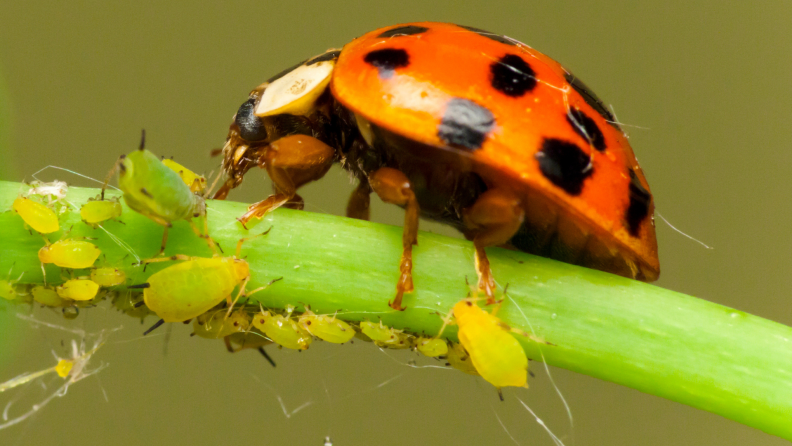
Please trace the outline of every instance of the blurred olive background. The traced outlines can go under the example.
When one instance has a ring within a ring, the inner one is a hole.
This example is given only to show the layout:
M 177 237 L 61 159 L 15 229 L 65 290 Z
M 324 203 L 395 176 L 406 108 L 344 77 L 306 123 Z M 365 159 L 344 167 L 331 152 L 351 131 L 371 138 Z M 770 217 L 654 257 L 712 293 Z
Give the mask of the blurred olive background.
M 0 60 L 12 113 L 8 150 L 2 154 L 4 179 L 20 181 L 50 163 L 102 179 L 118 155 L 136 148 L 141 127 L 147 129 L 149 149 L 207 173 L 218 167 L 208 152 L 222 145 L 231 118 L 249 90 L 283 68 L 378 27 L 424 19 L 469 25 L 512 36 L 559 60 L 597 92 L 625 124 L 656 198 L 657 210 L 674 225 L 715 248 L 709 251 L 657 221 L 663 275 L 656 284 L 792 325 L 792 245 L 789 173 L 792 162 L 792 85 L 792 3 L 782 0 L 748 3 L 664 1 L 400 1 L 198 2 L 4 2 L 0 9 Z M 229 355 L 221 343 L 188 337 L 190 327 L 176 325 L 167 345 L 163 328 L 144 339 L 139 321 L 108 311 L 106 305 L 71 322 L 37 308 L 35 316 L 91 331 L 123 325 L 94 359 L 111 367 L 75 386 L 29 421 L 0 433 L 3 445 L 50 444 L 263 444 L 319 445 L 328 434 L 336 445 L 391 444 L 513 444 L 499 418 L 518 444 L 549 445 L 553 442 L 515 398 L 520 397 L 569 445 L 779 445 L 785 442 L 723 418 L 613 384 L 554 368 L 550 369 L 574 416 L 574 428 L 541 365 L 533 363 L 537 375 L 528 391 L 509 391 L 503 404 L 489 384 L 454 371 L 406 366 L 416 356 L 408 352 L 381 352 L 366 343 L 338 346 L 316 343 L 306 353 L 270 350 L 278 365 L 274 370 L 255 351 Z M 21 325 L 3 327 L 0 380 L 53 365 L 51 350 L 65 356 L 63 333 Z M 346 175 L 335 167 L 322 182 L 305 187 L 306 210 L 342 214 L 351 188 Z M 266 174 L 254 171 L 230 199 L 252 202 L 270 192 Z M 401 225 L 402 211 L 374 200 L 373 220 Z M 38 176 L 89 186 L 85 180 L 52 169 Z M 442 226 L 422 223 L 423 229 L 452 234 Z M 290 411 L 312 402 L 293 416 L 285 416 L 279 401 Z

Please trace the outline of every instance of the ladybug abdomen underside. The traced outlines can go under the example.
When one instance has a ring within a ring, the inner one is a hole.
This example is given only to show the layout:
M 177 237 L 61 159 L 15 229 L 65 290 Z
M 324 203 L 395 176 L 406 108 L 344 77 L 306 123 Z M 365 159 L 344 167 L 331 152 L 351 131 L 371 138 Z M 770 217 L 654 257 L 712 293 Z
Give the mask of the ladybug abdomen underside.
M 371 32 L 346 45 L 339 56 L 331 83 L 332 94 L 341 104 L 376 127 L 410 142 L 407 157 L 394 154 L 400 143 L 385 144 L 390 165 L 397 164 L 410 177 L 426 217 L 447 222 L 465 230 L 459 219 L 458 208 L 471 204 L 482 188 L 509 188 L 521 198 L 526 212 L 526 222 L 511 242 L 521 250 L 648 281 L 657 279 L 659 266 L 652 214 L 654 206 L 649 187 L 624 135 L 605 106 L 581 81 L 548 57 L 512 39 L 475 29 L 448 24 L 424 22 L 395 26 Z M 436 161 L 448 169 L 409 167 L 419 160 Z

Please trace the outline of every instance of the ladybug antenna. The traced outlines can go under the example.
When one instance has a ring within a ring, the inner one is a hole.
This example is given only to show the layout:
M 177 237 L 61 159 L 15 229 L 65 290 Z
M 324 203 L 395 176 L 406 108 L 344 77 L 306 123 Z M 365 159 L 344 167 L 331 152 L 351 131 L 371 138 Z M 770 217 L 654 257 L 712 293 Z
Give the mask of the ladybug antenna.
M 146 134 L 145 129 L 142 129 L 141 134 L 141 139 L 140 143 L 139 150 L 142 151 L 145 149 L 145 142 Z

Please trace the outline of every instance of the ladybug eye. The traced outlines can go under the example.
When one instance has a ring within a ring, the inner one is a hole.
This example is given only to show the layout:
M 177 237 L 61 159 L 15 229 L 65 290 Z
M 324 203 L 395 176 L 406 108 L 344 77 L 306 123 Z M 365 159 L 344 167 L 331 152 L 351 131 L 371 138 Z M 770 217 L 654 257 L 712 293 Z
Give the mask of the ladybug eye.
M 247 141 L 259 141 L 267 139 L 267 133 L 262 120 L 254 114 L 255 102 L 255 98 L 251 98 L 244 102 L 240 107 L 235 117 L 235 122 L 239 128 L 240 136 Z

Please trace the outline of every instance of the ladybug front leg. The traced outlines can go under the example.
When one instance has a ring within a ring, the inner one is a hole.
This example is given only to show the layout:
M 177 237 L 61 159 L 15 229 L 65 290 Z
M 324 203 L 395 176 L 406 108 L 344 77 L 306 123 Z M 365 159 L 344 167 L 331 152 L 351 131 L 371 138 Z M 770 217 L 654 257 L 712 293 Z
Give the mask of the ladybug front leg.
M 473 239 L 475 250 L 475 264 L 479 280 L 478 288 L 487 295 L 487 305 L 495 303 L 494 294 L 495 283 L 485 249 L 490 246 L 497 246 L 507 243 L 519 229 L 524 219 L 524 211 L 520 201 L 513 193 L 502 189 L 490 189 L 480 195 L 474 204 L 463 211 L 463 221 L 466 227 L 465 235 Z
M 385 202 L 405 207 L 405 221 L 403 231 L 403 251 L 400 263 L 400 277 L 396 287 L 396 296 L 393 302 L 389 302 L 390 307 L 397 310 L 404 310 L 401 304 L 404 292 L 413 292 L 412 269 L 412 246 L 417 244 L 418 220 L 420 211 L 418 203 L 408 178 L 401 171 L 391 168 L 383 167 L 369 175 L 369 183 L 374 192 Z
M 335 158 L 335 150 L 323 142 L 313 137 L 301 134 L 288 136 L 270 143 L 263 152 L 258 161 L 259 166 L 266 169 L 274 185 L 276 193 L 263 200 L 248 207 L 248 211 L 238 219 L 243 225 L 253 218 L 261 218 L 269 212 L 274 210 L 290 201 L 294 202 L 293 207 L 301 208 L 302 198 L 296 194 L 296 190 L 304 184 L 321 178 L 330 168 Z

